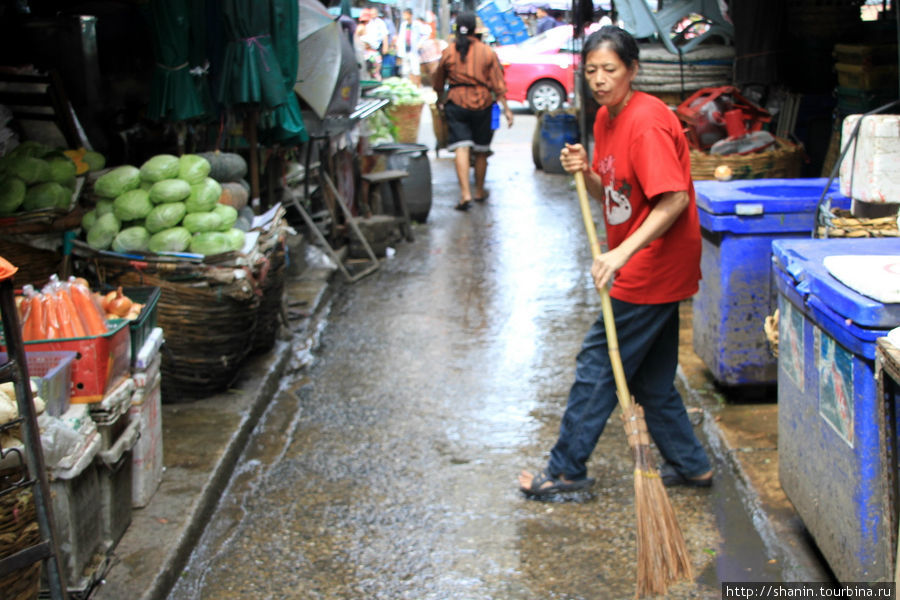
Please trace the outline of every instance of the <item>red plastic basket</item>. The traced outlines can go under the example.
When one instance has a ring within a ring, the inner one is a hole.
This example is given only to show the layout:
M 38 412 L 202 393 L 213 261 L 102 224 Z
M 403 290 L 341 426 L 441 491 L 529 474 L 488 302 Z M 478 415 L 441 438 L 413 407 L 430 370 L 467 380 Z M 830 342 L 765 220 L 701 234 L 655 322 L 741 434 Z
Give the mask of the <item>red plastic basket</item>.
M 107 391 L 112 389 L 130 374 L 131 351 L 129 321 L 109 321 L 109 331 L 101 336 L 34 341 L 24 342 L 26 353 L 67 351 L 76 353 L 72 364 L 71 387 L 71 403 L 89 403 L 101 401 Z

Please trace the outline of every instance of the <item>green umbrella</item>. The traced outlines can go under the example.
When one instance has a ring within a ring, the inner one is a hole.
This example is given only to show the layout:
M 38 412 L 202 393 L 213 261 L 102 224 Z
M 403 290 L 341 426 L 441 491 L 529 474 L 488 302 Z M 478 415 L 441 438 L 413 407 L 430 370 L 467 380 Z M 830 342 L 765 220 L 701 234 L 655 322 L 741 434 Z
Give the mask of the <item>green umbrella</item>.
M 293 90 L 297 75 L 299 56 L 297 41 L 299 25 L 299 12 L 297 0 L 270 0 L 272 31 L 271 29 L 272 44 L 280 66 L 282 82 L 286 93 L 286 101 L 261 117 L 261 137 L 266 140 L 286 144 L 296 144 L 308 141 L 309 137 L 302 116 L 297 96 Z
M 191 65 L 189 60 L 191 31 L 190 11 L 187 0 L 152 0 L 149 4 L 150 29 L 157 63 L 152 77 L 148 116 L 155 120 L 183 121 L 207 115 L 209 106 L 203 99 L 208 97 L 203 93 L 206 79 L 192 76 L 190 72 Z
M 280 65 L 272 44 L 270 3 L 260 0 L 221 0 L 221 5 L 226 43 L 224 57 L 221 66 L 222 71 L 217 94 L 218 100 L 228 106 L 243 104 L 257 105 L 262 108 L 271 108 L 284 103 L 287 97 Z

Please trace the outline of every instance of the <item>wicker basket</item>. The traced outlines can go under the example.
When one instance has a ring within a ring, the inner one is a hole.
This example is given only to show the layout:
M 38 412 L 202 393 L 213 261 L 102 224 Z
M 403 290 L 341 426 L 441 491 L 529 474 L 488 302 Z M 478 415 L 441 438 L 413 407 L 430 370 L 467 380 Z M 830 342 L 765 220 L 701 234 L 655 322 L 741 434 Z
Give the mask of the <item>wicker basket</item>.
M 61 253 L 55 251 L 37 248 L 24 244 L 12 241 L 8 239 L 0 239 L 0 255 L 19 268 L 14 277 L 15 287 L 20 287 L 25 284 L 32 284 L 37 288 L 44 285 L 52 274 L 59 273 L 63 262 L 63 257 Z M 0 238 L 4 237 L 0 233 Z
M 253 335 L 251 346 L 251 353 L 268 351 L 273 347 L 277 338 L 283 304 L 286 265 L 284 245 L 275 246 L 274 251 L 269 255 L 267 264 L 262 267 L 258 274 L 260 285 L 261 298 L 258 310 L 257 322 Z
M 424 103 L 417 104 L 397 105 L 389 105 L 384 108 L 386 114 L 397 129 L 397 141 L 404 143 L 417 143 L 418 139 L 418 132 Z
M 804 151 L 801 145 L 794 144 L 781 138 L 776 138 L 776 148 L 746 155 L 733 154 L 729 155 L 713 155 L 695 150 L 691 150 L 691 171 L 693 180 L 710 180 L 715 179 L 714 172 L 717 167 L 725 165 L 731 168 L 733 179 L 788 178 L 794 178 L 800 176 L 804 157 Z
M 255 293 L 235 294 L 225 286 L 214 286 L 205 281 L 189 280 L 179 281 L 132 271 L 121 275 L 115 282 L 120 285 L 160 287 L 160 298 L 157 305 L 157 325 L 163 329 L 166 340 L 166 349 L 162 358 L 162 372 L 167 385 L 164 401 L 169 403 L 206 396 L 227 389 L 239 375 L 239 367 L 248 355 L 256 326 L 260 299 Z
M 36 517 L 34 498 L 31 487 L 25 487 L 16 490 L 0 492 L 0 545 L 0 558 L 5 558 L 37 544 L 42 540 Z M 5 599 L 14 600 L 32 600 L 38 598 L 40 589 L 40 575 L 42 563 L 38 561 L 24 568 L 14 572 L 0 579 L 0 589 Z
M 849 210 L 834 208 L 829 212 L 822 212 L 819 220 L 816 235 L 820 238 L 862 238 L 885 237 L 900 237 L 900 230 L 898 230 L 897 216 L 891 216 L 876 218 L 868 218 L 854 217 Z
M 445 147 L 446 149 L 448 137 L 448 126 L 444 115 L 435 103 L 430 103 L 429 106 L 432 118 L 433 130 L 436 141 L 436 151 Z

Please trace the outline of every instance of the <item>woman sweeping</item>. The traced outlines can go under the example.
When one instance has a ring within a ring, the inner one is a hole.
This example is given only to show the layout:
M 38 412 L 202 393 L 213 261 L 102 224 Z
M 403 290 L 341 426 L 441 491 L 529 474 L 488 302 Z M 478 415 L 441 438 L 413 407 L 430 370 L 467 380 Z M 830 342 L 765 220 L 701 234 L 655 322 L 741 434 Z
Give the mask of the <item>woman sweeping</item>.
M 470 208 L 472 200 L 485 201 L 488 193 L 484 188 L 487 166 L 487 160 L 493 133 L 491 125 L 492 107 L 495 100 L 502 105 L 505 117 L 509 126 L 513 125 L 513 115 L 506 102 L 506 87 L 501 66 L 493 50 L 477 38 L 475 33 L 476 17 L 471 11 L 458 14 L 456 22 L 456 34 L 454 42 L 444 50 L 433 78 L 433 87 L 439 97 L 443 96 L 445 83 L 449 86 L 444 110 L 448 127 L 447 149 L 455 152 L 455 165 L 460 188 L 461 198 L 455 208 L 464 211 Z M 475 195 L 472 194 L 469 180 L 470 152 L 474 154 Z
M 603 203 L 609 251 L 595 259 L 590 273 L 598 290 L 612 281 L 611 296 L 624 371 L 636 401 L 643 406 L 648 429 L 664 460 L 660 472 L 664 484 L 706 487 L 712 484 L 712 470 L 705 451 L 695 435 L 682 400 L 674 384 L 678 360 L 679 302 L 697 293 L 700 274 L 701 237 L 690 170 L 689 148 L 678 120 L 663 102 L 631 87 L 638 70 L 639 49 L 634 39 L 621 28 L 606 26 L 589 36 L 584 44 L 582 65 L 589 88 L 600 106 L 594 126 L 595 151 L 591 162 L 581 144 L 568 145 L 561 151 L 561 163 L 568 173 L 582 172 L 589 194 Z M 536 475 L 524 470 L 518 477 L 520 489 L 531 497 L 585 489 L 595 482 L 587 476 L 586 464 L 617 402 L 616 390 L 602 314 L 588 332 L 576 360 L 576 371 L 557 440 L 545 469 Z

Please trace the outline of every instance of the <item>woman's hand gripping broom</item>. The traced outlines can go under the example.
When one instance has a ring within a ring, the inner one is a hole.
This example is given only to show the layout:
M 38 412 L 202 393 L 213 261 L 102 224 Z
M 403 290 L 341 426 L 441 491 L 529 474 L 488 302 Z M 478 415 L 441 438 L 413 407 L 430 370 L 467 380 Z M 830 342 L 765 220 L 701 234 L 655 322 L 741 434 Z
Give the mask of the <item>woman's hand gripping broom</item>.
M 637 597 L 664 595 L 670 584 L 680 580 L 692 580 L 691 564 L 682 533 L 651 453 L 649 436 L 642 407 L 635 403 L 629 392 L 620 353 L 609 291 L 605 287 L 599 290 L 611 364 L 613 369 L 619 404 L 622 411 L 625 430 L 635 463 L 634 478 L 637 530 Z M 574 176 L 583 218 L 593 257 L 598 257 L 601 253 L 591 212 L 583 172 L 576 172 Z

